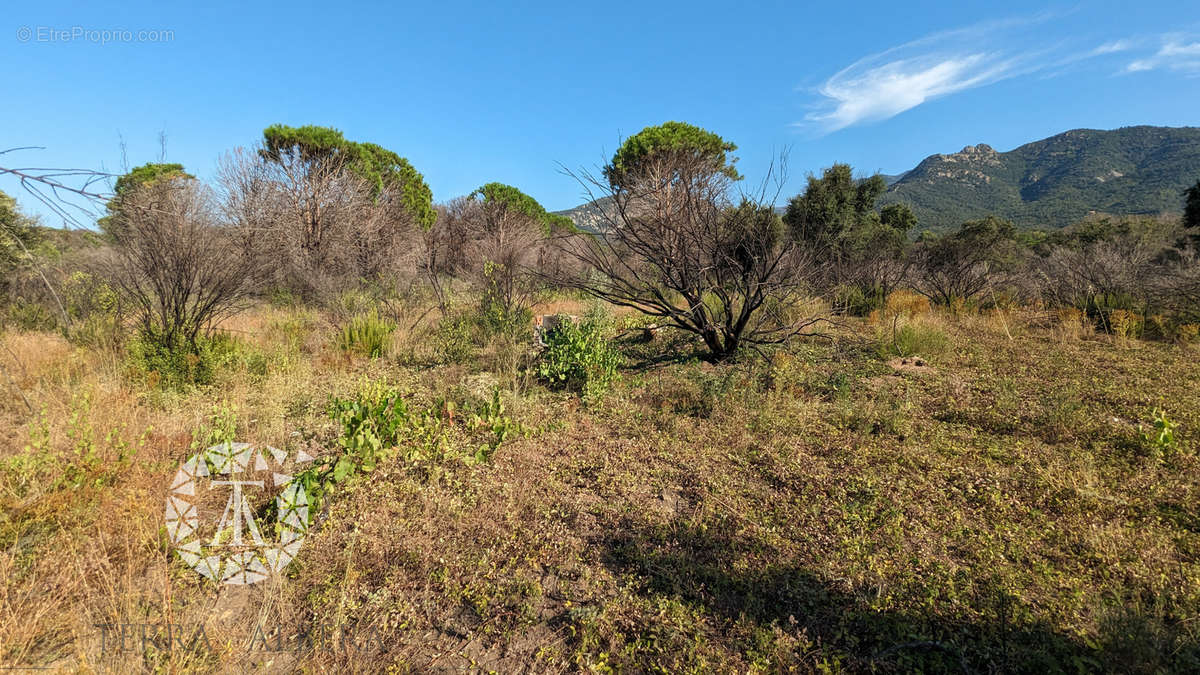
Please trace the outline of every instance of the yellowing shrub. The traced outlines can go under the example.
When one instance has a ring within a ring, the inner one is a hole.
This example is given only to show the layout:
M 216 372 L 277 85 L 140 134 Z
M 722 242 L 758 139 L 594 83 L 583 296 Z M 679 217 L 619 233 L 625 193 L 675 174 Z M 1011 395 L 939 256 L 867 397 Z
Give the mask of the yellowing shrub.
M 905 317 L 910 318 L 929 313 L 932 309 L 929 300 L 924 296 L 908 290 L 899 290 L 889 294 L 881 309 L 872 309 L 867 316 L 867 323 L 874 326 L 882 321 L 890 322 L 894 317 Z
M 1093 327 L 1085 312 L 1076 308 L 1063 308 L 1056 311 L 1056 321 L 1053 327 L 1054 334 L 1061 340 L 1079 340 L 1085 336 L 1093 333 Z
M 904 314 L 910 316 L 917 316 L 931 312 L 931 306 L 928 298 L 924 296 L 908 290 L 898 290 L 889 295 L 885 304 L 886 312 L 892 314 Z
M 1140 335 L 1142 326 L 1142 316 L 1136 313 L 1121 309 L 1115 309 L 1110 312 L 1108 318 L 1108 328 L 1113 335 L 1120 338 L 1132 338 Z
M 1175 341 L 1181 344 L 1194 344 L 1200 336 L 1200 324 L 1180 324 L 1176 329 Z

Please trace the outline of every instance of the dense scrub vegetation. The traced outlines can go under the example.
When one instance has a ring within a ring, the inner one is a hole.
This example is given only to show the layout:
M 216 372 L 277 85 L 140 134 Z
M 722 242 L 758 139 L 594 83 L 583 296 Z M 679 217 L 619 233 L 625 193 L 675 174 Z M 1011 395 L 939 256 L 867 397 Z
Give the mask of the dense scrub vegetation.
M 602 234 L 578 230 L 516 187 L 494 181 L 445 204 L 434 204 L 420 174 L 398 154 L 321 127 L 268 127 L 261 147 L 229 153 L 210 187 L 176 164 L 145 165 L 122 178 L 106 207 L 102 235 L 44 229 L 0 197 L 0 624 L 0 664 L 60 669 L 212 671 L 389 670 L 850 672 L 1193 671 L 1200 668 L 1200 435 L 1200 391 L 1196 189 L 1179 197 L 1185 218 L 1093 216 L 1060 231 L 1038 232 L 985 216 L 938 235 L 925 230 L 911 208 L 883 204 L 884 181 L 837 164 L 811 178 L 780 219 L 768 186 L 743 190 L 730 141 L 688 124 L 672 123 L 631 136 L 600 175 L 580 177 L 598 195 Z M 312 503 L 309 540 L 282 576 L 245 589 L 206 582 L 173 554 L 161 520 L 165 485 L 188 454 L 237 439 L 306 451 L 316 459 L 300 476 Z M 104 649 L 96 626 L 205 626 L 205 643 L 147 639 Z M 258 628 L 284 641 L 279 651 L 246 648 Z

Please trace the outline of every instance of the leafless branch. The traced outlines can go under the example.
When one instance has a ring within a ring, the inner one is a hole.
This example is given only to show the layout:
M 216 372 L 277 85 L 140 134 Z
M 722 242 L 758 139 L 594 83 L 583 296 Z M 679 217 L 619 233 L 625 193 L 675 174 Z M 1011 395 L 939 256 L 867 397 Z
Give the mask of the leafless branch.
M 100 206 L 112 196 L 111 190 L 97 188 L 116 177 L 112 174 L 88 169 L 64 169 L 40 167 L 10 167 L 0 166 L 0 175 L 10 175 L 16 178 L 23 189 L 63 220 L 64 224 L 76 227 L 84 227 L 98 217 Z M 45 150 L 39 146 L 23 146 L 0 151 L 0 155 L 26 150 Z

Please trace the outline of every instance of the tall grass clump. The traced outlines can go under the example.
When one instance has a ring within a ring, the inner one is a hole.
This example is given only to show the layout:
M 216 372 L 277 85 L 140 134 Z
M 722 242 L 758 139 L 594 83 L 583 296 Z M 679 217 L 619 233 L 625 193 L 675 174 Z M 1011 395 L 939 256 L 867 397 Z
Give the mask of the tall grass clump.
M 949 340 L 944 331 L 939 328 L 932 317 L 930 304 L 925 297 L 905 291 L 898 291 L 889 295 L 881 308 L 870 313 L 867 321 L 875 326 L 878 351 L 882 358 L 922 356 L 927 357 L 939 355 L 949 348 Z
M 884 358 L 896 356 L 905 358 L 915 356 L 933 357 L 944 353 L 951 345 L 946 333 L 937 327 L 921 322 L 907 321 L 884 327 L 879 336 L 879 351 Z
M 356 315 L 338 331 L 336 338 L 336 344 L 339 350 L 349 353 L 353 353 L 372 358 L 383 356 L 388 350 L 390 339 L 396 328 L 395 324 L 372 313 Z

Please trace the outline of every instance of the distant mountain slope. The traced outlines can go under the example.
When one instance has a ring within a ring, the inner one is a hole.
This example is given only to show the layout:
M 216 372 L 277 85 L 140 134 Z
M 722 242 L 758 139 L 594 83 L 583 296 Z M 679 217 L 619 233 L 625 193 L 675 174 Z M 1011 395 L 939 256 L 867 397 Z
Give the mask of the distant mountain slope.
M 608 208 L 612 201 L 612 197 L 603 197 L 570 209 L 552 212 L 556 215 L 561 215 L 569 217 L 578 229 L 594 233 L 599 233 L 607 230 L 607 220 L 604 215 L 604 210 Z
M 923 229 L 953 228 L 965 220 L 995 213 L 1027 227 L 1063 227 L 1095 211 L 1119 214 L 1145 214 L 1182 210 L 1182 191 L 1200 179 L 1200 127 L 1177 128 L 1140 126 L 1107 131 L 1076 129 L 1005 152 L 997 152 L 987 145 L 968 146 L 958 153 L 932 155 L 890 186 L 883 201 L 911 203 Z

